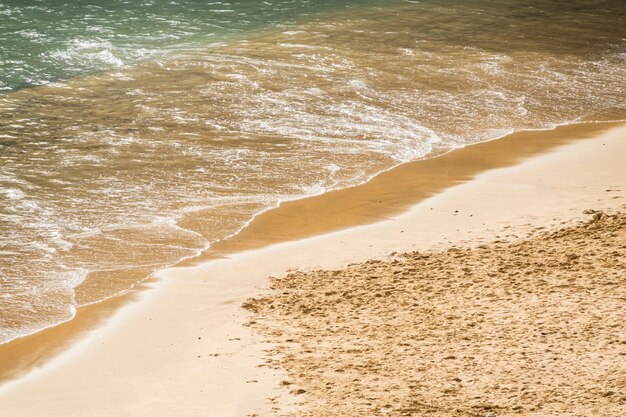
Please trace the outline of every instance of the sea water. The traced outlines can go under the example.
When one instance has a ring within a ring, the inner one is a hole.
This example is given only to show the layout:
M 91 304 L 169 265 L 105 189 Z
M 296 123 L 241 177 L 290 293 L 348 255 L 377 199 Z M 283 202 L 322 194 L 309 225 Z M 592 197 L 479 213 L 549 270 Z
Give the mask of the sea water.
M 153 0 L 97 2 L 93 0 L 41 1 L 0 0 L 0 342 L 5 342 L 72 318 L 78 306 L 96 302 L 128 290 L 158 269 L 197 255 L 216 242 L 236 234 L 257 214 L 282 202 L 357 184 L 399 163 L 435 156 L 452 149 L 497 138 L 516 130 L 547 128 L 560 124 L 626 119 L 626 5 L 621 1 L 424 0 L 420 1 L 290 0 L 242 1 Z

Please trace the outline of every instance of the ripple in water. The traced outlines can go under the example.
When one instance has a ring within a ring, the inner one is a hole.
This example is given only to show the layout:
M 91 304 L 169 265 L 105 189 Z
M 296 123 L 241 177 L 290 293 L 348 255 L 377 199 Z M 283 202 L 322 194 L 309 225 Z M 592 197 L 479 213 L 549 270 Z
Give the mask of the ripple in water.
M 95 43 L 71 43 L 77 52 L 52 52 L 80 67 L 80 57 L 106 61 L 113 70 L 67 80 L 62 83 L 0 94 L 0 320 L 0 342 L 71 318 L 77 306 L 95 302 L 130 288 L 157 269 L 205 250 L 210 244 L 237 233 L 256 214 L 284 201 L 359 183 L 399 163 L 440 154 L 454 148 L 495 138 L 517 129 L 543 128 L 583 120 L 625 119 L 626 39 L 622 23 L 626 12 L 608 2 L 578 1 L 562 6 L 540 2 L 477 2 L 430 1 L 337 11 L 241 36 L 221 44 L 140 63 L 117 62 L 105 52 L 113 42 L 104 35 Z M 21 34 L 29 39 L 41 39 L 39 30 Z M 95 25 L 90 35 L 107 32 L 106 26 Z M 225 16 L 232 7 L 221 4 Z

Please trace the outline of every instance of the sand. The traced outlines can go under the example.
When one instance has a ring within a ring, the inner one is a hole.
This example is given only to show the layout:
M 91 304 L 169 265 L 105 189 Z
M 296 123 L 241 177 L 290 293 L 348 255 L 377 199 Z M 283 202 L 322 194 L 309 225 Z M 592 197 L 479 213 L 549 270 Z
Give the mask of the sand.
M 584 209 L 618 210 L 626 203 L 624 157 L 626 153 L 626 127 L 594 134 L 514 165 L 477 173 L 473 179 L 431 196 L 401 214 L 377 223 L 240 253 L 189 268 L 174 268 L 160 272 L 158 279 L 146 284 L 148 289 L 134 295 L 135 300 L 118 309 L 112 316 L 27 374 L 0 387 L 0 415 L 23 416 L 221 416 L 270 415 L 274 407 L 289 411 L 288 402 L 309 398 L 307 394 L 289 395 L 291 388 L 280 385 L 281 381 L 293 379 L 285 370 L 266 367 L 267 351 L 276 348 L 262 334 L 247 325 L 251 317 L 241 306 L 247 299 L 257 298 L 267 290 L 268 276 L 283 276 L 289 270 L 339 269 L 350 263 L 387 258 L 391 252 L 445 250 L 453 246 L 478 245 L 498 239 L 515 240 L 536 232 L 539 226 L 549 230 L 572 225 L 588 217 L 582 213 Z
M 621 123 L 591 123 L 560 126 L 552 130 L 519 131 L 496 140 L 462 148 L 437 157 L 403 164 L 389 171 L 382 173 L 363 185 L 329 192 L 322 195 L 283 203 L 278 209 L 265 212 L 257 217 L 251 224 L 235 237 L 215 244 L 200 260 L 288 241 L 301 239 L 360 225 L 370 224 L 393 218 L 418 203 L 451 187 L 471 180 L 479 174 L 489 170 L 511 166 L 529 158 L 540 155 L 575 141 L 599 135 L 611 128 L 618 127 Z M 195 258 L 188 263 L 196 263 Z
M 558 127 L 553 130 L 523 131 L 511 134 L 499 140 L 467 147 L 431 159 L 421 160 L 401 165 L 377 176 L 367 183 L 354 187 L 330 192 L 319 196 L 288 202 L 255 218 L 251 224 L 239 234 L 215 245 L 201 257 L 192 259 L 180 265 L 194 265 L 240 252 L 281 242 L 295 240 L 365 224 L 369 224 L 392 218 L 414 205 L 455 185 L 469 181 L 482 172 L 489 170 L 511 166 L 534 156 L 540 155 L 568 143 L 599 135 L 611 128 L 619 126 L 619 123 L 589 123 Z M 52 357 L 83 337 L 86 332 L 97 328 L 119 308 L 136 299 L 145 286 L 139 285 L 123 296 L 78 309 L 76 317 L 70 321 L 35 334 L 6 344 L 0 344 L 0 381 L 14 379 L 33 368 L 44 364 Z
M 255 313 L 251 324 L 278 346 L 272 350 L 272 365 L 288 370 L 289 377 L 281 383 L 304 396 L 306 407 L 296 416 L 376 415 L 385 416 L 471 416 L 502 415 L 537 416 L 626 416 L 626 212 L 610 215 L 588 211 L 592 219 L 582 224 L 513 243 L 492 243 L 473 248 L 400 254 L 384 261 L 368 261 L 342 269 L 292 273 L 272 281 L 273 295 L 249 300 L 244 306 Z

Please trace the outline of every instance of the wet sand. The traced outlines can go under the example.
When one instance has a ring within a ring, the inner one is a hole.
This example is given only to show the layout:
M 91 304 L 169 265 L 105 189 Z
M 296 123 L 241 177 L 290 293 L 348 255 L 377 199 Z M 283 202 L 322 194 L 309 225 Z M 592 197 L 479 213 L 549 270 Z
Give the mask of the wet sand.
M 380 174 L 367 183 L 360 186 L 334 191 L 318 196 L 284 203 L 277 209 L 268 211 L 260 215 L 245 229 L 235 237 L 215 244 L 205 256 L 221 256 L 225 254 L 266 246 L 270 244 L 300 239 L 359 225 L 369 224 L 391 218 L 415 204 L 448 188 L 469 181 L 484 171 L 510 166 L 529 158 L 549 151 L 559 146 L 602 133 L 621 123 L 594 123 L 564 126 L 555 129 L 517 132 L 500 139 L 455 150 L 435 158 L 421 160 L 401 165 L 391 170 Z
M 53 411 L 59 415 L 114 415 L 125 414 L 178 415 L 244 415 L 255 412 L 265 416 L 272 406 L 267 397 L 285 398 L 278 383 L 286 378 L 285 372 L 264 367 L 266 345 L 261 336 L 243 325 L 250 319 L 239 307 L 246 298 L 256 297 L 266 284 L 268 275 L 283 275 L 287 269 L 338 268 L 348 263 L 386 256 L 393 251 L 425 250 L 448 247 L 452 244 L 476 244 L 494 239 L 496 235 L 511 238 L 533 232 L 538 227 L 556 227 L 563 221 L 571 223 L 582 219 L 584 208 L 614 209 L 625 203 L 620 188 L 626 182 L 623 161 L 625 152 L 624 127 L 605 133 L 585 133 L 581 136 L 600 136 L 595 139 L 579 141 L 508 168 L 470 172 L 466 178 L 477 178 L 424 200 L 407 212 L 388 221 L 243 253 L 190 268 L 171 269 L 160 273 L 161 281 L 146 284 L 153 289 L 136 294 L 140 301 L 129 304 L 71 348 L 20 380 L 5 384 L 0 391 L 0 411 L 16 415 L 44 415 Z M 384 216 L 367 216 L 372 219 Z
M 202 262 L 226 257 L 238 252 L 254 249 L 281 242 L 291 241 L 391 218 L 413 205 L 450 187 L 470 180 L 478 174 L 487 170 L 509 166 L 562 145 L 593 136 L 619 125 L 619 123 L 593 123 L 558 127 L 554 130 L 518 132 L 495 141 L 475 145 L 453 151 L 435 158 L 404 164 L 377 176 L 366 184 L 296 201 L 287 202 L 258 216 L 247 228 L 233 238 L 217 243 L 202 256 L 183 262 L 184 266 L 197 265 Z M 76 317 L 70 321 L 9 343 L 0 344 L 0 383 L 16 377 L 42 364 L 80 338 L 86 332 L 98 327 L 118 309 L 129 301 L 137 299 L 138 294 L 145 286 L 139 285 L 130 293 L 78 309 Z M 191 228 L 198 228 L 199 219 L 192 220 Z

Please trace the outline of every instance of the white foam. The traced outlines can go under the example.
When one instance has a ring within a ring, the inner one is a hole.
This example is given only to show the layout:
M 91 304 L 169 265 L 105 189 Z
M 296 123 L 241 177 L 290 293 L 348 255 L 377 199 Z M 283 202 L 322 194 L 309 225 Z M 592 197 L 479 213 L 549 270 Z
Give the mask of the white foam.
M 0 188 L 0 192 L 2 192 L 5 196 L 11 200 L 20 200 L 25 199 L 26 195 L 22 190 L 18 189 L 8 188 Z
M 64 272 L 60 273 L 59 276 L 63 282 L 65 282 L 68 287 L 74 289 L 79 285 L 84 282 L 85 278 L 89 275 L 89 270 L 82 268 L 77 268 Z
M 25 38 L 33 40 L 43 38 L 47 37 L 46 36 L 45 34 L 40 33 L 33 29 L 29 29 L 25 30 L 22 30 L 14 33 L 16 33 Z
M 120 68 L 125 66 L 124 61 L 113 53 L 114 48 L 110 42 L 98 40 L 74 40 L 70 42 L 65 50 L 53 51 L 50 55 L 51 58 L 61 61 L 67 65 L 95 65 L 100 68 L 104 64 L 106 68 L 116 67 Z
M 367 84 L 362 80 L 358 79 L 353 79 L 348 82 L 348 86 L 349 85 L 354 88 L 359 90 L 363 90 L 367 88 Z
M 310 49 L 330 49 L 330 48 L 314 45 L 301 44 L 291 43 L 280 43 L 278 44 L 280 47 L 289 48 Z

